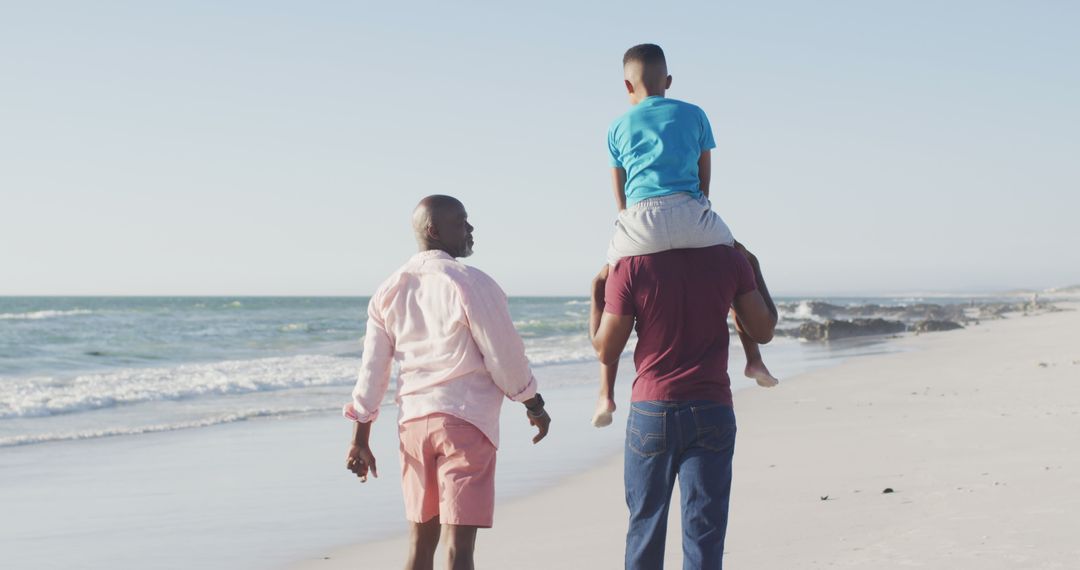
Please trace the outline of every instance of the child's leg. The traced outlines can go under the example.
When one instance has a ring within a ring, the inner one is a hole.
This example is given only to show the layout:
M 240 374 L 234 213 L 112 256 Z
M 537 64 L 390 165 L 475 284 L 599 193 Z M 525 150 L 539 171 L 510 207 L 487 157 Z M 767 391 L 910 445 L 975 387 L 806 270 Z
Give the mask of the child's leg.
M 736 315 L 735 323 L 745 354 L 747 363 L 744 372 L 745 376 L 756 380 L 759 385 L 763 387 L 772 387 L 777 385 L 779 381 L 768 370 L 763 361 L 758 344 L 751 339 L 743 330 L 741 324 Z M 734 310 L 732 314 L 734 317 Z
M 612 423 L 612 415 L 616 408 L 614 397 L 614 386 L 618 367 L 618 363 L 610 365 L 601 364 L 601 381 L 599 399 L 592 423 L 596 427 L 604 427 Z

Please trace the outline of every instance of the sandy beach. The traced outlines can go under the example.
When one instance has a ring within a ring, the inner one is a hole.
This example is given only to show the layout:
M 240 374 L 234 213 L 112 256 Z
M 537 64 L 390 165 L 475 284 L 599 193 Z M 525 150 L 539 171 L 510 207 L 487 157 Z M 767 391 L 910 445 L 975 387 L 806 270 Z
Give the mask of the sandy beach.
M 863 357 L 785 380 L 777 390 L 745 389 L 735 394 L 739 428 L 726 562 L 733 568 L 1073 568 L 1080 559 L 1080 544 L 1072 536 L 1080 524 L 1080 456 L 1077 452 L 1080 408 L 1080 303 L 1059 303 L 1065 311 L 1034 315 L 1015 314 L 960 330 L 897 339 L 904 352 Z M 480 532 L 476 565 L 493 569 L 621 568 L 626 519 L 620 455 L 599 466 L 527 497 L 497 505 L 495 529 Z M 341 548 L 293 565 L 301 569 L 400 568 L 407 548 L 401 538 Z M 677 508 L 673 508 L 666 566 L 681 567 Z M 624 401 L 613 428 L 619 430 L 625 420 Z

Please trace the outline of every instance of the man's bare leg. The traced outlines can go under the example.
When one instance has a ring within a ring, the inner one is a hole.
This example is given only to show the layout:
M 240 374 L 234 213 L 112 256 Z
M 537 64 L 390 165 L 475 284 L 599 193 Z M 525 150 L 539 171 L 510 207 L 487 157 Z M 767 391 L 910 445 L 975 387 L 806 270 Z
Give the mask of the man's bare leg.
M 601 384 L 598 405 L 591 423 L 596 427 L 605 427 L 611 424 L 613 420 L 612 414 L 616 409 L 616 405 L 614 401 L 614 386 L 617 373 L 618 363 L 610 365 L 601 364 Z
M 478 527 L 462 525 L 445 525 L 445 530 L 443 534 L 448 556 L 448 570 L 474 570 L 474 556 L 476 533 Z
M 780 382 L 769 371 L 765 365 L 758 345 L 749 336 L 744 333 L 737 317 L 735 320 L 736 329 L 739 334 L 746 358 L 747 363 L 744 372 L 745 376 L 751 378 L 755 379 L 759 386 L 766 387 L 771 387 L 775 386 Z
M 411 525 L 409 557 L 405 567 L 406 570 L 434 570 L 434 556 L 440 539 L 441 529 L 439 517 L 437 516 L 424 523 L 412 523 Z

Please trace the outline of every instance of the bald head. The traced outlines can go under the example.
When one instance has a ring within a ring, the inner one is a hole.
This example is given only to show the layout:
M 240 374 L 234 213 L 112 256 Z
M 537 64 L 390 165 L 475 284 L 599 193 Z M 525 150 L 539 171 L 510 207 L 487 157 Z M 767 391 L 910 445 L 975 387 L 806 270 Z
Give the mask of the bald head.
M 624 55 L 623 61 L 624 69 L 624 78 L 628 91 L 633 95 L 637 95 L 638 100 L 650 95 L 663 95 L 666 89 L 670 87 L 670 79 L 663 50 L 656 44 L 639 44 L 628 49 Z
M 450 196 L 442 195 L 431 195 L 422 199 L 413 211 L 412 222 L 414 232 L 418 245 L 422 251 L 431 250 L 442 250 L 455 257 L 466 257 L 471 255 L 473 242 L 472 233 L 473 227 L 468 223 L 466 210 L 460 201 Z

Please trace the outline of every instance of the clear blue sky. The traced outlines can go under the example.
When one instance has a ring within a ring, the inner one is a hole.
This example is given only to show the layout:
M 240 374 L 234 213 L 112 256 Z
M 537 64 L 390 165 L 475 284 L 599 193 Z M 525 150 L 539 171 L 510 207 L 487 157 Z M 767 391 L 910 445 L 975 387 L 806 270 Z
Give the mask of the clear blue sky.
M 432 192 L 461 197 L 477 229 L 473 264 L 491 273 L 510 294 L 581 294 L 602 261 L 614 214 L 604 145 L 607 125 L 628 106 L 621 85 L 621 53 L 632 44 L 653 41 L 665 47 L 674 81 L 670 96 L 697 103 L 709 113 L 715 132 L 713 202 L 740 239 L 757 251 L 774 291 L 792 294 L 983 290 L 1080 284 L 1080 7 L 1067 1 L 837 2 L 297 2 L 189 1 L 6 2 L 0 13 L 0 294 L 368 294 L 415 250 L 407 222 L 414 202 Z

